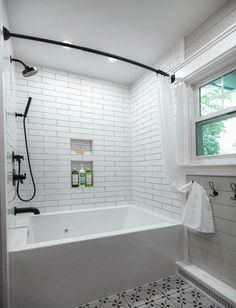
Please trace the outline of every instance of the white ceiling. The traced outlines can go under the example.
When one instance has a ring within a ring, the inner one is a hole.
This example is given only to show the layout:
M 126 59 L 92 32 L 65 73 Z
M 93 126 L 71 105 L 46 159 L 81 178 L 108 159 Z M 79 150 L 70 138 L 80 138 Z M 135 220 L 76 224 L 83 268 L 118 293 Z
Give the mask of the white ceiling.
M 75 44 L 102 50 L 136 60 L 151 66 L 155 64 L 162 55 L 175 43 L 182 37 L 192 31 L 225 2 L 224 0 L 19 0 L 6 0 L 11 32 L 33 35 L 62 41 L 69 40 Z M 103 57 L 79 51 L 31 41 L 12 39 L 16 56 L 27 63 L 43 65 L 82 74 L 129 84 L 134 82 L 145 70 L 119 61 L 112 63 Z

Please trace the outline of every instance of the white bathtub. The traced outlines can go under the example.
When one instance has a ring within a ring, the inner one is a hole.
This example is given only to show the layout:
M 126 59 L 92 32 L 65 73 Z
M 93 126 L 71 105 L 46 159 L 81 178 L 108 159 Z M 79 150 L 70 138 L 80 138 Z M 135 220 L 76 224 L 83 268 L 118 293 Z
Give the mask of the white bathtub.
M 27 225 L 12 229 L 10 235 L 11 308 L 72 308 L 105 296 L 174 274 L 176 261 L 184 259 L 184 233 L 183 226 L 175 221 L 134 206 L 117 207 L 44 214 L 29 217 Z

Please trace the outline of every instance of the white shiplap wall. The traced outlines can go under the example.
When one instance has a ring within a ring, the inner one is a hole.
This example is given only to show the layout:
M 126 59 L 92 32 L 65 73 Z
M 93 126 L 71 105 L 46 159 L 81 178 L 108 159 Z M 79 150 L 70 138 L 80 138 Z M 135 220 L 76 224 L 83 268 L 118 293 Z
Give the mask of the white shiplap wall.
M 37 187 L 37 197 L 29 205 L 35 206 L 46 211 L 77 209 L 99 206 L 107 206 L 127 204 L 131 202 L 131 163 L 130 112 L 129 89 L 125 86 L 114 83 L 76 75 L 52 69 L 39 67 L 39 73 L 35 76 L 28 79 L 24 78 L 17 71 L 17 112 L 23 112 L 29 95 L 33 98 L 27 122 L 31 159 Z M 93 154 L 94 188 L 71 188 L 70 139 L 84 139 L 93 141 Z M 24 141 L 22 127 L 22 120 L 18 118 L 18 150 L 25 155 Z M 27 180 L 27 184 L 21 187 L 22 195 L 27 198 L 32 187 Z M 25 159 L 22 172 L 28 172 L 28 167 Z
M 230 187 L 230 183 L 236 183 L 236 177 L 223 177 L 201 176 L 187 176 L 188 180 L 193 179 L 200 183 L 210 195 L 212 193 L 209 187 L 209 181 L 213 181 L 215 188 L 220 194 L 216 197 L 210 197 L 213 213 L 216 232 L 215 234 L 204 234 L 194 233 L 189 231 L 189 261 L 236 289 L 236 201 L 231 199 L 234 195 Z

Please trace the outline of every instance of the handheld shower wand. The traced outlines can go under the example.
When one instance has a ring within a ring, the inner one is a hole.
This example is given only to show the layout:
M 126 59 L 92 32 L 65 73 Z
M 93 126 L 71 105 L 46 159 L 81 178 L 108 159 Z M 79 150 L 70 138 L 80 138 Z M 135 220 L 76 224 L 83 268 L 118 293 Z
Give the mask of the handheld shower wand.
M 29 97 L 28 100 L 25 110 L 24 114 L 24 118 L 26 118 L 27 117 L 30 106 L 32 99 L 32 97 Z
M 36 193 L 36 187 L 35 183 L 31 166 L 30 158 L 29 153 L 27 136 L 26 129 L 26 120 L 30 106 L 32 99 L 32 97 L 29 97 L 28 100 L 24 113 L 24 114 L 15 113 L 15 116 L 18 117 L 23 117 L 23 124 L 25 143 L 26 151 L 28 163 L 28 165 L 33 186 L 33 196 L 28 199 L 23 199 L 20 195 L 19 187 L 20 185 L 20 181 L 18 178 L 17 183 L 17 195 L 20 200 L 25 202 L 29 202 L 30 201 L 35 197 Z M 18 163 L 18 175 L 20 175 L 21 169 L 21 160 L 19 160 Z

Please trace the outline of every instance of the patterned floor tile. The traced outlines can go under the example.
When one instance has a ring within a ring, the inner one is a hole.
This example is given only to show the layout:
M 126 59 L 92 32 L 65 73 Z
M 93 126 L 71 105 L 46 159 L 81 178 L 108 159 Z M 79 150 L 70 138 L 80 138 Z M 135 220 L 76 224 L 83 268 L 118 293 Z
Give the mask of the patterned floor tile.
M 90 303 L 79 307 L 80 308 L 121 308 L 128 307 L 128 306 L 122 295 L 123 294 L 117 294 L 110 296 Z
M 119 293 L 79 307 L 77 308 L 223 308 L 190 284 L 183 278 L 175 275 L 159 281 L 154 282 L 126 291 Z
M 153 299 L 153 300 L 161 298 L 162 295 L 160 291 L 152 284 L 148 284 L 141 286 L 131 290 L 129 290 L 123 293 L 122 295 L 127 303 L 129 307 L 138 307 L 145 304 L 147 302 L 151 299 Z
M 154 283 L 157 289 L 158 288 L 162 293 L 167 294 L 172 294 L 176 292 L 180 292 L 192 286 L 186 281 L 186 280 L 179 276 L 172 276 L 156 282 L 154 282 Z
M 164 297 L 155 300 L 151 299 L 147 302 L 146 301 L 145 305 L 140 307 L 141 308 L 175 308 L 175 306 L 171 303 L 169 298 L 168 297 L 167 295 L 166 297 L 162 296 Z
M 211 308 L 217 308 L 217 307 L 221 308 L 221 306 L 216 304 L 210 299 L 208 297 L 198 290 L 192 287 L 182 290 L 171 295 L 170 300 L 173 305 L 177 308 Z

